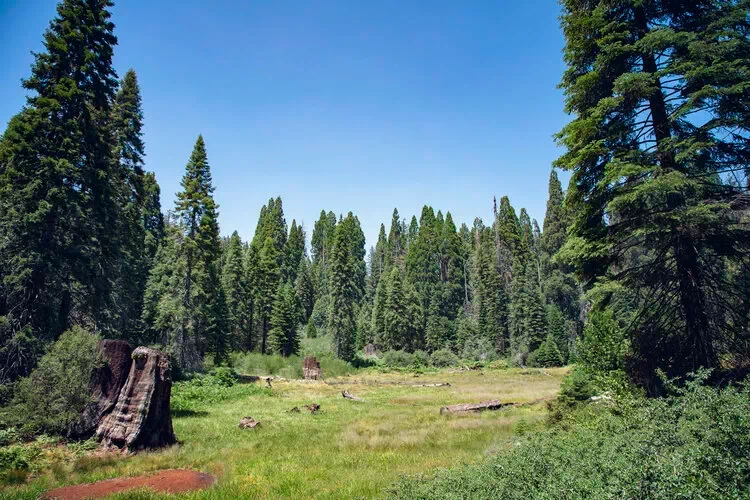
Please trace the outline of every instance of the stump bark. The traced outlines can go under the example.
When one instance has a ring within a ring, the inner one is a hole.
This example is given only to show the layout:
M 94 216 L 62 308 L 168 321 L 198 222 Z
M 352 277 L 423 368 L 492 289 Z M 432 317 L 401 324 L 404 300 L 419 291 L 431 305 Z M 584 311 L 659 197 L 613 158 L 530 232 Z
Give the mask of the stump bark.
M 303 373 L 304 379 L 311 380 L 317 380 L 322 378 L 322 373 L 321 369 L 320 364 L 315 357 L 305 357 L 303 361 Z
M 121 448 L 130 451 L 143 448 L 159 447 L 175 443 L 176 439 L 173 430 L 170 411 L 171 377 L 169 360 L 166 354 L 160 351 L 144 347 L 137 347 L 132 354 L 132 361 L 128 378 L 121 391 L 113 411 L 102 420 L 96 434 L 104 446 Z
M 375 345 L 371 343 L 368 343 L 368 344 L 364 346 L 364 355 L 367 356 L 376 356 L 377 354 L 377 350 Z
M 125 384 L 129 373 L 132 360 L 131 357 L 132 347 L 127 341 L 106 339 L 99 342 L 98 354 L 101 358 L 101 364 L 93 371 L 89 387 L 92 400 L 85 408 L 77 422 L 73 424 L 69 432 L 69 437 L 80 438 L 86 438 L 93 435 L 103 418 L 110 413 L 115 406 L 122 388 Z

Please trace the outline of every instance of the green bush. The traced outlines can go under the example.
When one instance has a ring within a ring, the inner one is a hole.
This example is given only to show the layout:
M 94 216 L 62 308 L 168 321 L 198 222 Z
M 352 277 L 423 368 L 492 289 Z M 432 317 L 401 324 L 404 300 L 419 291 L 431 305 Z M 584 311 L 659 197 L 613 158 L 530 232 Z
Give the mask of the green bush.
M 391 492 L 390 497 L 415 499 L 470 498 L 547 499 L 570 498 L 748 498 L 750 485 L 750 391 L 733 387 L 722 390 L 702 386 L 698 377 L 672 397 L 661 399 L 638 399 L 610 404 L 587 404 L 569 413 L 561 423 L 543 431 L 530 433 L 517 439 L 515 445 L 483 463 L 441 471 L 433 475 L 403 480 Z
M 430 366 L 430 358 L 426 351 L 418 350 L 413 353 L 413 366 L 418 367 L 425 367 Z
M 454 366 L 456 366 L 459 364 L 459 360 L 457 356 L 449 350 L 445 349 L 441 349 L 436 351 L 432 353 L 431 358 L 431 363 L 434 367 L 439 368 Z
M 0 417 L 7 425 L 18 427 L 25 434 L 35 434 L 43 432 L 54 434 L 64 434 L 72 423 L 77 420 L 90 400 L 88 387 L 94 370 L 101 362 L 97 349 L 99 337 L 86 331 L 80 327 L 75 327 L 61 335 L 59 339 L 40 360 L 37 367 L 28 377 L 21 379 L 17 385 L 13 400 Z
M 219 385 L 226 387 L 230 387 L 234 385 L 236 379 L 236 375 L 232 369 L 228 367 L 218 367 L 213 370 L 211 374 L 215 379 Z
M 550 333 L 544 342 L 529 357 L 528 361 L 529 366 L 546 367 L 551 367 L 562 366 L 563 362 L 563 358 L 557 345 Z
M 279 355 L 264 355 L 257 353 L 249 353 L 235 352 L 230 355 L 231 362 L 236 372 L 241 374 L 262 376 L 275 375 L 291 379 L 299 379 L 303 377 L 303 371 L 302 367 L 303 361 L 302 357 L 294 355 L 285 358 Z M 329 354 L 310 354 L 316 356 L 321 365 L 323 376 L 328 378 L 346 375 L 356 371 L 352 365 Z
M 473 361 L 490 362 L 496 360 L 498 357 L 494 347 L 488 339 L 474 337 L 466 340 L 464 347 L 461 353 L 462 359 L 469 361 Z
M 383 354 L 382 361 L 384 366 L 391 368 L 406 368 L 411 366 L 414 360 L 414 356 L 402 350 L 389 350 Z

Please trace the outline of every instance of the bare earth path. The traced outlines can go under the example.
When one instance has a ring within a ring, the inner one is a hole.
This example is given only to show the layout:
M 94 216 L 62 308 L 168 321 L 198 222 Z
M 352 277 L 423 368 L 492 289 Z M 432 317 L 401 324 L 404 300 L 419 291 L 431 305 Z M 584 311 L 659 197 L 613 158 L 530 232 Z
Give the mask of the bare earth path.
M 44 498 L 49 499 L 72 500 L 79 500 L 95 498 L 103 498 L 112 494 L 134 489 L 145 488 L 159 492 L 178 493 L 207 488 L 213 484 L 215 480 L 213 476 L 195 471 L 176 469 L 159 471 L 155 474 L 146 476 L 118 478 L 86 484 L 64 487 L 49 491 Z

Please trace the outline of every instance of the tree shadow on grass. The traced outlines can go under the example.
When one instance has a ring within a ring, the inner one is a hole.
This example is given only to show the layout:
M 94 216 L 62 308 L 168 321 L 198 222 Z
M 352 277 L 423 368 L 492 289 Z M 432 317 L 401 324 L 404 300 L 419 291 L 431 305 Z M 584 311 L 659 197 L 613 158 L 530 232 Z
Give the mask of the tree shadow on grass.
M 202 410 L 194 411 L 196 410 L 182 409 L 177 410 L 172 410 L 172 416 L 181 418 L 200 417 L 204 417 L 209 415 L 209 412 Z

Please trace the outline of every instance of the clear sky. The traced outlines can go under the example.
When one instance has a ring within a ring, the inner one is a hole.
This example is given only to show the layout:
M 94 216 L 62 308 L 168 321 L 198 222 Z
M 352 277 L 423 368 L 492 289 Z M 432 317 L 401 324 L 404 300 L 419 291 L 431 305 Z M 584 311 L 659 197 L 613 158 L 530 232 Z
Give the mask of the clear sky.
M 388 228 L 394 206 L 409 220 L 425 203 L 453 214 L 455 221 L 470 224 L 477 215 L 490 222 L 493 196 L 508 195 L 517 211 L 524 206 L 542 225 L 551 163 L 560 153 L 552 137 L 566 122 L 561 91 L 556 88 L 564 69 L 562 58 L 563 39 L 558 24 L 559 7 L 554 0 L 500 1 L 413 0 L 276 0 L 119 0 L 112 9 L 118 42 L 114 63 L 120 77 L 133 66 L 141 84 L 145 121 L 146 168 L 155 172 L 162 189 L 162 208 L 171 208 L 191 149 L 199 132 L 205 139 L 218 200 L 222 235 L 237 229 L 244 240 L 252 237 L 260 208 L 271 196 L 282 196 L 287 223 L 303 221 L 309 235 L 321 209 L 358 214 L 369 246 L 374 243 L 381 221 Z M 56 0 L 0 0 L 0 120 L 3 128 L 26 101 L 19 80 L 29 76 L 32 50 L 42 50 L 42 33 L 55 14 Z

